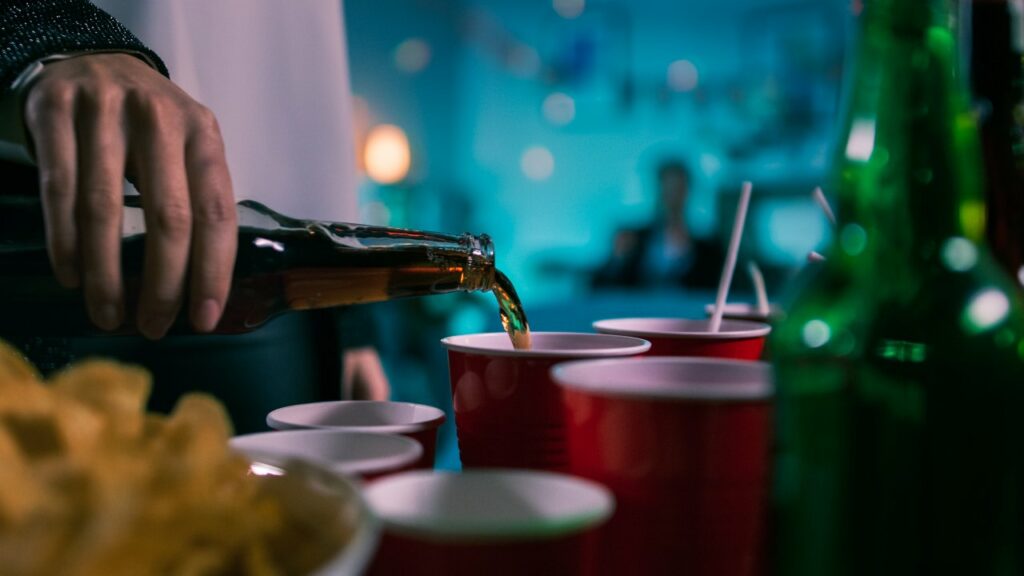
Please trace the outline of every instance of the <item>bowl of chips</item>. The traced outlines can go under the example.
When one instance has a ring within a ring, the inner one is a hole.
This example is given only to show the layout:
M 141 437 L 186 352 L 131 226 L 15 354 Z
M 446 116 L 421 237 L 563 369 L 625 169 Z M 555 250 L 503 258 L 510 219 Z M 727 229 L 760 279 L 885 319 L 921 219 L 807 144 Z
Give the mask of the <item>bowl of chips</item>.
M 141 368 L 100 360 L 84 361 L 45 380 L 13 349 L 0 341 L 0 563 L 6 576 L 66 575 L 72 576 L 160 574 L 337 576 L 361 573 L 375 551 L 379 528 L 355 484 L 312 463 L 294 460 L 249 460 L 229 448 L 232 426 L 219 400 L 204 394 L 185 394 L 169 415 L 145 412 L 151 383 L 149 374 Z

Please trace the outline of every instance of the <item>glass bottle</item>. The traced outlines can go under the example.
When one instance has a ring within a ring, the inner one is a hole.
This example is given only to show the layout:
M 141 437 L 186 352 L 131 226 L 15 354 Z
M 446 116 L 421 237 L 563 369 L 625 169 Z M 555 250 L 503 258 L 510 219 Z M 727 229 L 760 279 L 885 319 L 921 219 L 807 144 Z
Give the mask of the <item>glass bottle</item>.
M 967 111 L 965 86 L 958 72 L 955 20 L 958 4 L 948 0 L 865 0 L 859 17 L 860 34 L 845 100 L 843 126 L 833 166 L 839 209 L 838 239 L 824 266 L 815 267 L 791 295 L 788 317 L 774 329 L 769 348 L 776 367 L 778 456 L 775 473 L 775 573 L 781 576 L 908 575 L 962 574 L 991 575 L 1024 574 L 1024 314 L 1016 292 L 985 246 L 979 150 L 975 120 Z
M 283 216 L 256 202 L 246 200 L 238 204 L 239 240 L 231 292 L 216 333 L 238 333 L 252 330 L 286 311 L 330 307 L 379 301 L 400 297 L 492 289 L 496 276 L 492 243 L 487 236 L 452 235 L 360 225 L 300 220 Z M 87 317 L 80 292 L 62 289 L 53 277 L 47 260 L 40 202 L 34 197 L 0 196 L 0 335 L 22 334 L 71 336 L 96 332 Z M 145 235 L 144 219 L 137 197 L 126 197 L 122 246 L 122 267 L 128 300 L 126 312 L 134 311 L 141 278 Z M 121 332 L 134 333 L 136 327 L 130 315 L 121 326 Z M 175 330 L 188 331 L 183 321 Z
M 1024 284 L 1024 0 L 975 0 L 973 5 L 971 56 L 971 85 L 982 119 L 980 126 L 985 169 L 987 216 L 987 238 L 996 257 L 1019 285 Z

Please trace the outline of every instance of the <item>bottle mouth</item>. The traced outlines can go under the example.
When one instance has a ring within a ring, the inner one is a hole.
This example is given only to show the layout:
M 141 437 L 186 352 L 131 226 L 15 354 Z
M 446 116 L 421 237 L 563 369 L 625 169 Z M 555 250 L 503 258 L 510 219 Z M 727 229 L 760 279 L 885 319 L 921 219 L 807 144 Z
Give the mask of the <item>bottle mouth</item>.
M 464 284 L 465 289 L 472 291 L 485 291 L 490 289 L 494 282 L 495 259 L 493 242 L 487 234 L 476 236 L 467 233 L 463 238 L 468 253 Z

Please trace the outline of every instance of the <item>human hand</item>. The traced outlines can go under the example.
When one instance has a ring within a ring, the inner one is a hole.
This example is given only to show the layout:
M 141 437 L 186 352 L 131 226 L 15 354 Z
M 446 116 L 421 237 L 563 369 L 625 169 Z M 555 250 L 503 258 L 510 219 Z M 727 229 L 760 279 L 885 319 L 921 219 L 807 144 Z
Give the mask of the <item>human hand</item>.
M 360 347 L 343 350 L 342 398 L 349 399 L 385 401 L 390 398 L 390 386 L 378 352 L 375 347 Z
M 68 288 L 82 286 L 91 319 L 97 326 L 110 331 L 121 325 L 125 317 L 120 251 L 123 210 L 123 179 L 127 173 L 140 191 L 147 229 L 141 293 L 135 315 L 139 331 L 148 338 L 162 338 L 176 317 L 184 300 L 186 271 L 191 272 L 188 293 L 192 326 L 199 331 L 211 331 L 220 319 L 229 291 L 237 243 L 237 224 L 232 188 L 219 129 L 212 113 L 167 79 L 135 57 L 127 54 L 95 54 L 80 56 L 48 64 L 25 95 L 24 118 L 38 164 L 48 252 L 57 279 Z

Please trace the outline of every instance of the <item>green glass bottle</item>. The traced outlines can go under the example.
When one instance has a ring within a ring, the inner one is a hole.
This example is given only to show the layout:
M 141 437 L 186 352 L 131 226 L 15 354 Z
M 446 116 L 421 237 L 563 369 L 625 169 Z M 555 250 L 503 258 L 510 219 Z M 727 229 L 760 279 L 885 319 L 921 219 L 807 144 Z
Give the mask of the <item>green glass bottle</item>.
M 984 246 L 984 210 L 977 131 L 958 70 L 955 27 L 959 4 L 951 0 L 863 0 L 859 35 L 844 105 L 843 131 L 835 152 L 833 189 L 838 193 L 840 219 L 836 243 L 824 264 L 805 276 L 791 297 L 788 316 L 774 331 L 770 344 L 778 385 L 775 543 L 777 576 L 992 575 L 1024 574 L 1024 311 L 1015 290 Z

